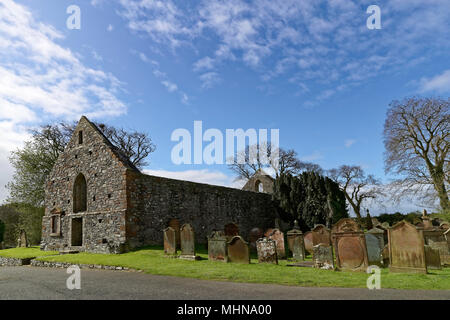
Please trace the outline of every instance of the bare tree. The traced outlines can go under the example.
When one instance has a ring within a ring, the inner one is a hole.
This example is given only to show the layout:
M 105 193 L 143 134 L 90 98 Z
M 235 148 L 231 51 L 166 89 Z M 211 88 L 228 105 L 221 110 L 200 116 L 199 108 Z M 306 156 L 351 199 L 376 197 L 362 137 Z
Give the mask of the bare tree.
M 249 180 L 259 169 L 271 169 L 274 171 L 277 178 L 283 174 L 297 175 L 304 171 L 313 171 L 321 174 L 323 171 L 319 165 L 307 162 L 303 162 L 298 159 L 297 152 L 292 149 L 287 150 L 280 148 L 273 152 L 270 145 L 257 145 L 248 146 L 243 150 L 237 152 L 233 158 L 233 162 L 228 167 L 237 175 L 237 179 Z M 266 159 L 262 153 L 267 151 Z M 263 161 L 265 159 L 268 161 Z
M 402 184 L 405 190 L 421 193 L 429 186 L 433 186 L 435 193 L 439 199 L 441 210 L 450 210 L 449 198 L 447 190 L 450 183 L 450 161 L 449 157 L 450 145 L 450 99 L 430 98 L 419 98 L 413 97 L 398 101 L 394 101 L 390 104 L 384 126 L 385 168 L 387 173 L 391 172 L 403 176 L 398 182 Z
M 364 201 L 368 199 L 374 199 L 384 194 L 380 186 L 380 182 L 372 175 L 366 175 L 360 166 L 355 166 L 343 165 L 338 168 L 329 170 L 328 173 L 329 178 L 338 183 L 342 191 L 343 191 L 348 202 L 351 206 L 357 217 L 357 218 L 361 219 L 361 206 Z

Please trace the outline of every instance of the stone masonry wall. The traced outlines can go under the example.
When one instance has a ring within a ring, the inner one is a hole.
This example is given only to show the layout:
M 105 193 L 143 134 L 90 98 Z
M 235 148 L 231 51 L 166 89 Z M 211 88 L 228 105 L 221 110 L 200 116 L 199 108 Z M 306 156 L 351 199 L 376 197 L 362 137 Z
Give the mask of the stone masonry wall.
M 250 230 L 255 227 L 266 228 L 274 226 L 275 212 L 271 199 L 271 195 L 260 193 L 250 192 L 229 188 L 151 176 L 129 172 L 128 179 L 128 203 L 129 209 L 127 213 L 127 238 L 131 247 L 153 244 L 163 244 L 162 230 L 167 227 L 170 219 L 175 218 L 179 220 L 180 224 L 189 223 L 193 226 L 197 243 L 206 243 L 207 236 L 213 229 L 222 230 L 226 224 L 233 222 L 239 226 L 240 233 L 246 240 Z
M 126 194 L 126 173 L 129 169 L 122 162 L 113 151 L 106 139 L 86 118 L 82 118 L 74 133 L 73 137 L 55 165 L 46 184 L 46 194 L 45 203 L 46 211 L 43 219 L 41 249 L 46 250 L 62 250 L 71 248 L 71 231 L 73 218 L 83 218 L 83 247 L 75 249 L 96 252 L 117 252 L 122 250 L 126 243 L 125 226 L 125 216 L 127 207 Z M 78 213 L 73 213 L 73 191 L 75 180 L 80 173 L 84 175 L 87 183 L 87 211 Z M 51 218 L 53 214 L 61 215 L 61 235 L 51 235 Z M 78 134 L 79 130 L 83 132 L 83 143 L 79 145 Z

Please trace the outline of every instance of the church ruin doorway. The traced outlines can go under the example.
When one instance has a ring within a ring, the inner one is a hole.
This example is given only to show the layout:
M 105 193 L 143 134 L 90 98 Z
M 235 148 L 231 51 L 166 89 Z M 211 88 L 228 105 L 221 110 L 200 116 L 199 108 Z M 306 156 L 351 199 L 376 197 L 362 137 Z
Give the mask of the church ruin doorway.
M 73 218 L 72 221 L 71 232 L 72 230 L 71 239 L 71 245 L 74 246 L 82 246 L 83 244 L 83 218 Z

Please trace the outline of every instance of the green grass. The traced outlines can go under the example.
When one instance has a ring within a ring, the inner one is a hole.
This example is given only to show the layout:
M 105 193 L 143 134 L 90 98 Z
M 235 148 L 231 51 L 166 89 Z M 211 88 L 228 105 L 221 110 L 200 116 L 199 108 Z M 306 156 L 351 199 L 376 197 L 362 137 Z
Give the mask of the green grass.
M 258 264 L 253 254 L 250 265 L 215 262 L 207 260 L 207 251 L 203 248 L 199 248 L 198 255 L 203 259 L 199 261 L 187 261 L 165 257 L 162 248 L 156 247 L 148 247 L 128 253 L 117 255 L 82 253 L 70 255 L 41 257 L 37 260 L 43 261 L 62 262 L 78 264 L 87 264 L 120 266 L 143 271 L 150 274 L 223 281 L 276 284 L 298 286 L 331 287 L 357 287 L 366 288 L 366 282 L 369 275 L 362 272 L 352 272 L 321 270 L 310 268 L 287 267 L 288 262 L 282 259 L 278 265 Z M 381 284 L 382 288 L 405 289 L 435 289 L 446 290 L 450 289 L 450 267 L 442 270 L 432 270 L 427 275 L 417 274 L 407 274 L 391 273 L 386 269 L 382 269 Z
M 39 247 L 31 247 L 27 248 L 14 248 L 10 249 L 0 250 L 0 257 L 14 258 L 23 259 L 39 257 L 41 256 L 58 255 L 58 251 L 41 251 Z

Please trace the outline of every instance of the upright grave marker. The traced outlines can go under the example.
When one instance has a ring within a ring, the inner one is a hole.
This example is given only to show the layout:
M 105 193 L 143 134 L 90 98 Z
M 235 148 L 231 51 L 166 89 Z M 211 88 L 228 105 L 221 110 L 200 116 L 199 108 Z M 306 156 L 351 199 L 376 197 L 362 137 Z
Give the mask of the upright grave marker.
M 325 245 L 321 243 L 313 247 L 313 257 L 314 267 L 317 268 L 323 269 L 332 270 L 334 269 L 334 265 L 333 250 L 332 246 L 326 245 Z
M 287 232 L 287 238 L 289 249 L 292 254 L 292 259 L 295 261 L 304 261 L 305 259 L 305 250 L 303 237 L 303 233 L 299 230 L 298 225 L 296 220 L 295 222 L 294 229 L 291 230 Z
M 284 241 L 284 234 L 279 229 L 275 228 L 269 236 L 269 238 L 275 241 L 277 249 L 277 255 L 278 259 L 285 259 L 286 257 Z
M 170 227 L 167 227 L 167 228 L 163 230 L 164 242 L 164 253 L 167 255 L 176 255 L 177 251 L 176 246 L 176 234 L 174 229 Z
M 317 224 L 311 231 L 312 235 L 312 240 L 313 246 L 315 246 L 319 244 L 321 244 L 329 246 L 331 245 L 331 233 L 329 229 L 325 226 L 321 224 Z
M 227 240 L 225 235 L 224 232 L 220 231 L 213 231 L 208 238 L 208 256 L 209 260 L 216 261 L 228 262 L 227 247 Z
M 369 261 L 369 265 L 374 265 L 383 266 L 383 258 L 382 253 L 384 246 L 384 231 L 380 229 L 376 228 L 372 228 L 372 229 L 366 232 L 365 237 Z
M 438 249 L 434 249 L 430 246 L 429 245 L 425 245 L 424 247 L 425 251 L 425 255 L 426 263 L 428 269 L 434 269 L 438 270 L 442 269 L 441 265 L 441 261 L 439 251 Z
M 22 229 L 20 232 L 20 236 L 18 242 L 18 247 L 28 247 L 28 240 L 27 236 L 26 231 Z
M 235 236 L 227 243 L 228 247 L 228 257 L 230 262 L 234 263 L 238 263 L 249 264 L 250 260 L 248 244 L 241 236 Z
M 276 244 L 274 240 L 266 238 L 262 238 L 262 239 L 257 240 L 256 245 L 257 246 L 258 260 L 259 263 L 267 263 L 278 264 Z
M 332 235 L 335 249 L 337 266 L 342 269 L 356 271 L 366 271 L 369 264 L 366 245 L 365 236 L 355 221 L 349 218 L 343 218 L 336 223 L 333 227 Z
M 195 237 L 194 230 L 190 224 L 184 224 L 180 229 L 181 251 L 180 259 L 191 260 L 196 260 L 200 257 L 195 256 Z
M 413 225 L 405 221 L 401 221 L 388 230 L 389 240 L 390 272 L 427 273 L 424 244 L 423 230 L 417 228 Z
M 442 264 L 450 264 L 450 251 L 449 246 L 444 234 L 444 230 L 437 228 L 430 230 L 424 230 L 423 232 L 425 245 L 429 245 L 433 249 L 437 250 L 439 252 L 440 258 Z
M 312 236 L 313 236 L 311 231 L 309 231 L 304 234 L 304 243 L 305 249 L 310 255 L 313 254 L 313 245 Z
M 180 237 L 180 223 L 178 219 L 177 219 L 174 218 L 169 221 L 168 226 L 172 228 L 174 230 L 175 234 L 176 249 L 180 249 L 181 248 Z

